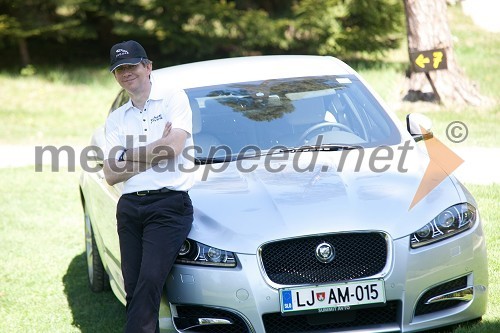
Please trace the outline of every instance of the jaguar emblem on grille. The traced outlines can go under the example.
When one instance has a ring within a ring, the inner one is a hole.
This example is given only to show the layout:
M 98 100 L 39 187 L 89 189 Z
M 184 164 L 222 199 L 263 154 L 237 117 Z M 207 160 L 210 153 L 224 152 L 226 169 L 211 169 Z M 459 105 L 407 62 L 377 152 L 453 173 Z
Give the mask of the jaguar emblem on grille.
M 319 261 L 323 263 L 328 263 L 332 262 L 335 257 L 335 249 L 331 244 L 324 242 L 323 242 L 316 247 L 315 255 L 318 260 Z

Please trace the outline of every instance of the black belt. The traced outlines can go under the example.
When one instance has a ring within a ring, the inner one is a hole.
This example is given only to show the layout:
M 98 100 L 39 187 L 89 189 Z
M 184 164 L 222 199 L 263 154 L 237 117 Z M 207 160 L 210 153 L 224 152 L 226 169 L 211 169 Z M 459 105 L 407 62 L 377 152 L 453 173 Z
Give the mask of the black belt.
M 160 189 L 154 190 L 148 190 L 133 192 L 131 193 L 139 196 L 144 196 L 154 194 L 164 193 L 169 192 L 174 192 L 174 190 L 171 190 L 165 187 Z

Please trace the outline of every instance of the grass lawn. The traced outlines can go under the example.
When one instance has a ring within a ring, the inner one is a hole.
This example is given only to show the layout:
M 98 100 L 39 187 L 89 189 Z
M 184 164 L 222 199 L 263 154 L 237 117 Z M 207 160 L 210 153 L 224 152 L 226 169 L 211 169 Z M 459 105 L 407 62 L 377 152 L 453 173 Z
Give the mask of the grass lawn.
M 468 188 L 477 200 L 481 216 L 484 222 L 488 253 L 489 277 L 488 309 L 486 314 L 483 318 L 482 323 L 471 328 L 460 328 L 454 331 L 454 333 L 487 333 L 500 332 L 500 228 L 498 228 L 498 221 L 500 221 L 500 184 L 486 186 L 474 185 L 467 185 Z
M 121 332 L 125 318 L 123 305 L 110 293 L 93 294 L 88 287 L 84 241 L 83 214 L 79 201 L 78 182 L 78 173 L 61 172 L 57 173 L 45 172 L 36 174 L 33 167 L 12 169 L 3 169 L 0 176 L 1 185 L 10 191 L 0 194 L 0 209 L 2 216 L 0 223 L 0 252 L 2 256 L 0 263 L 0 332 L 21 333 L 98 332 Z
M 0 133 L 0 144 L 45 145 L 75 145 L 82 146 L 87 145 L 92 131 L 103 122 L 119 88 L 112 75 L 107 70 L 106 65 L 101 69 L 92 68 L 78 69 L 59 68 L 39 69 L 36 75 L 24 77 L 20 76 L 15 76 L 9 73 L 0 73 L 0 100 L 10 102 L 3 103 L 0 109 L 0 122 L 5 125 Z
M 0 332 L 16 333 L 21 332 L 51 333 L 68 332 L 103 333 L 121 332 L 125 318 L 123 305 L 110 292 L 95 294 L 89 291 L 87 284 L 82 210 L 79 203 L 78 174 L 64 171 L 35 173 L 34 166 L 1 170 L 0 183 L 5 190 L 0 193 L 0 254 Z M 5 101 L 0 108 L 0 145 L 86 145 L 94 128 L 103 121 L 118 88 L 103 62 L 103 68 L 69 69 L 65 68 L 37 69 L 33 76 L 19 76 L 6 72 L 0 73 L 0 100 Z M 500 35 L 485 32 L 476 27 L 456 8 L 450 8 L 449 13 L 453 33 L 456 37 L 455 48 L 459 62 L 470 78 L 478 83 L 482 93 L 496 101 L 495 105 L 485 108 L 466 107 L 456 110 L 423 103 L 400 103 L 401 87 L 406 59 L 405 49 L 394 51 L 385 62 L 375 68 L 359 65 L 357 69 L 393 108 L 401 120 L 409 112 L 424 112 L 435 121 L 434 132 L 439 139 L 445 138 L 445 128 L 451 121 L 460 120 L 469 126 L 470 136 L 461 146 L 500 147 L 497 127 L 500 122 Z M 467 186 L 477 199 L 485 226 L 488 248 L 490 277 L 489 308 L 481 323 L 454 329 L 453 333 L 481 333 L 500 332 L 500 229 L 496 224 L 500 219 L 500 184 L 486 186 L 472 185 Z

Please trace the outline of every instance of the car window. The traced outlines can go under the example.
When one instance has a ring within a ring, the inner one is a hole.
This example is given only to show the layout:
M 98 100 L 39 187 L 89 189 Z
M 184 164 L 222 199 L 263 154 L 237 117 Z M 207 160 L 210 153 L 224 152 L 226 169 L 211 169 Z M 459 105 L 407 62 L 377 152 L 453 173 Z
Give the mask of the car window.
M 237 83 L 190 89 L 186 90 L 193 110 L 193 130 L 195 145 L 199 145 L 203 148 L 207 143 L 223 145 L 229 147 L 232 154 L 236 154 L 246 147 L 255 146 L 262 150 L 270 149 L 278 146 L 295 147 L 307 144 L 339 144 L 358 145 L 366 147 L 395 144 L 400 141 L 400 135 L 395 125 L 385 111 L 368 90 L 355 76 L 320 76 Z M 198 156 L 207 156 L 208 150 L 204 149 Z

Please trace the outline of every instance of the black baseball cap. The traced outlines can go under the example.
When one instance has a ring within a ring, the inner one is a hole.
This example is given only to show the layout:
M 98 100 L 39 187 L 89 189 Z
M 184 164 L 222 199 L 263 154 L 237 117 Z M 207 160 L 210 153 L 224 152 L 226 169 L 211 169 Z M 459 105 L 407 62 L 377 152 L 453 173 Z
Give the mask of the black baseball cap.
M 116 44 L 111 48 L 110 53 L 110 67 L 109 69 L 111 73 L 118 67 L 124 65 L 136 65 L 144 59 L 148 59 L 145 49 L 137 42 L 132 40 L 129 40 Z

